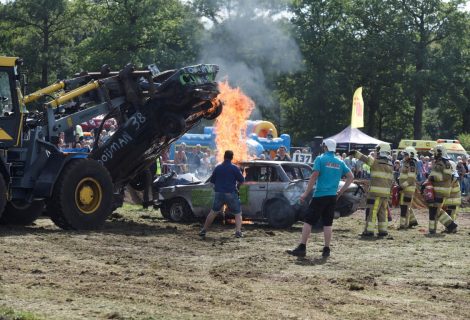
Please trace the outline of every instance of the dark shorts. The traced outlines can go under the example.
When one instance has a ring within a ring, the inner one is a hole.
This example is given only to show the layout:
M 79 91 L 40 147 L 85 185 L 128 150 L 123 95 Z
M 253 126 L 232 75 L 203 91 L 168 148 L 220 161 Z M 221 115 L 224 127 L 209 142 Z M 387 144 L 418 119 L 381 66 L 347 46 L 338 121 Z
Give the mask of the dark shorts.
M 334 213 L 336 202 L 336 196 L 324 196 L 322 197 L 314 197 L 310 203 L 308 212 L 305 218 L 305 222 L 313 226 L 316 225 L 320 218 L 322 218 L 323 226 L 332 226 L 333 221 L 334 217 Z
M 241 213 L 241 206 L 239 197 L 237 192 L 229 193 L 215 192 L 213 205 L 212 208 L 213 211 L 217 212 L 221 211 L 223 205 L 227 205 L 229 214 L 230 213 L 235 214 Z

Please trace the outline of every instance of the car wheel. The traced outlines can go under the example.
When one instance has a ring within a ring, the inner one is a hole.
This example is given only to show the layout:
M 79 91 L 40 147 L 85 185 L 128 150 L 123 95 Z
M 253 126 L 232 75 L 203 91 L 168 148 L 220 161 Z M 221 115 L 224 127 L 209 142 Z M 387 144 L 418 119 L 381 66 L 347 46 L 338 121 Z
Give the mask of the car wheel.
M 187 201 L 181 198 L 176 198 L 169 201 L 164 205 L 165 209 L 162 210 L 162 214 L 165 218 L 175 222 L 182 222 L 189 221 L 193 217 L 193 213 Z
M 25 226 L 30 225 L 41 215 L 44 208 L 45 203 L 41 200 L 37 200 L 29 203 L 22 201 L 12 201 L 8 202 L 1 218 L 0 219 L 0 224 L 5 224 L 18 225 Z
M 222 113 L 223 109 L 223 105 L 224 104 L 220 103 L 215 107 L 215 110 L 211 113 L 206 115 L 205 113 L 204 118 L 208 120 L 213 120 L 215 119 Z M 209 101 L 208 103 L 210 103 Z
M 278 199 L 273 199 L 266 204 L 265 209 L 265 215 L 267 216 L 269 225 L 275 228 L 287 228 L 293 225 L 296 220 L 295 213 L 293 209 L 286 200 Z
M 340 197 L 337 202 L 335 208 L 335 219 L 341 217 L 346 217 L 350 215 L 354 212 L 353 208 L 353 204 L 344 197 Z
M 186 123 L 183 117 L 174 113 L 168 112 L 161 117 L 160 124 L 161 130 L 163 134 L 164 135 L 169 138 L 174 138 L 182 134 L 186 126 Z

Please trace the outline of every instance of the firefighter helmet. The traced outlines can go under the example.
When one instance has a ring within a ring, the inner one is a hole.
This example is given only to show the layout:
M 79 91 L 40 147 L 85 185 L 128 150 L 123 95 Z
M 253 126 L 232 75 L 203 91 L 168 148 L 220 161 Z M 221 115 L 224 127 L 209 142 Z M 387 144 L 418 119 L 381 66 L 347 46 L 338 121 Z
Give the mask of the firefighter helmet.
M 414 147 L 410 146 L 409 146 L 405 148 L 404 153 L 410 156 L 410 158 L 417 159 L 417 153 Z
M 440 157 L 447 158 L 447 152 L 446 148 L 442 145 L 441 146 L 440 144 L 436 146 L 434 150 L 434 156 Z
M 323 141 L 323 145 L 328 149 L 326 150 L 334 152 L 336 151 L 336 141 L 332 139 L 327 139 Z
M 376 151 L 378 152 L 380 156 L 390 156 L 391 154 L 391 149 L 390 144 L 386 143 L 379 143 L 376 147 Z

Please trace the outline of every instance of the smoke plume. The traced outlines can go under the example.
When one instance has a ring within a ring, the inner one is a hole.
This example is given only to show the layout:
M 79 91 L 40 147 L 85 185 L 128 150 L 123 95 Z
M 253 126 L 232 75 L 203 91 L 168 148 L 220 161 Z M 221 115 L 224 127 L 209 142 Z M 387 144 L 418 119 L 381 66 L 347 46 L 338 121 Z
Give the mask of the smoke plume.
M 231 86 L 239 87 L 259 105 L 270 107 L 276 104 L 272 97 L 269 81 L 275 76 L 285 73 L 299 71 L 302 67 L 302 58 L 298 45 L 288 31 L 288 24 L 286 19 L 275 19 L 262 13 L 264 9 L 256 5 L 256 1 L 243 1 L 242 12 L 226 14 L 220 23 L 212 25 L 208 30 L 207 36 L 204 41 L 200 55 L 200 61 L 214 63 L 220 66 L 219 79 L 227 79 Z

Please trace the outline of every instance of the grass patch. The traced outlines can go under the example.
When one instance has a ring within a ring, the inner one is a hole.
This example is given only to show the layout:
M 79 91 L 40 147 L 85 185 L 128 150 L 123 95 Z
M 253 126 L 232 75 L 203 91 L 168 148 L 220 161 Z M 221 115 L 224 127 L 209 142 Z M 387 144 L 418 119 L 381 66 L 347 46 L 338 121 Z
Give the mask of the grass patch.
M 0 305 L 0 320 L 39 320 L 44 319 L 30 312 L 18 311 L 13 310 L 13 309 L 2 307 Z

